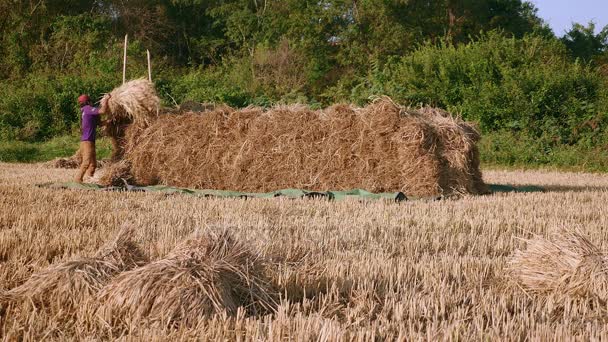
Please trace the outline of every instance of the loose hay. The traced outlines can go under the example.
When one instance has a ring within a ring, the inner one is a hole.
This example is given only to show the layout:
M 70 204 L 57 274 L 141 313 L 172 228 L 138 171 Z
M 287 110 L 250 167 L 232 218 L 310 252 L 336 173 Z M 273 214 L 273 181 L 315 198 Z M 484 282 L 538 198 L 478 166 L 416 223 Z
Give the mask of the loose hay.
M 66 158 L 57 158 L 43 164 L 47 167 L 51 168 L 70 169 L 75 169 L 79 168 L 82 162 L 81 155 L 78 150 L 75 154 L 70 157 Z
M 444 112 L 430 109 L 417 110 L 402 108 L 384 97 L 362 109 L 344 105 L 336 105 L 321 111 L 314 111 L 304 106 L 278 106 L 266 111 L 253 107 L 237 110 L 227 107 L 220 107 L 201 115 L 196 113 L 184 114 L 177 120 L 172 115 L 162 115 L 146 127 L 128 128 L 135 132 L 128 138 L 124 157 L 130 164 L 134 180 L 141 185 L 165 184 L 174 186 L 257 192 L 266 192 L 284 188 L 301 188 L 315 191 L 338 190 L 361 188 L 374 192 L 401 192 L 415 196 L 447 195 L 464 193 L 473 194 L 484 193 L 488 190 L 482 181 L 476 144 L 480 134 L 470 125 Z
M 80 153 L 78 150 L 75 154 L 67 158 L 57 158 L 53 160 L 47 162 L 41 163 L 42 167 L 48 168 L 71 169 L 76 169 L 80 167 L 82 162 L 82 158 Z M 97 169 L 103 168 L 106 164 L 107 160 L 97 160 Z
M 608 299 L 608 256 L 578 232 L 565 232 L 553 233 L 549 239 L 538 237 L 526 240 L 527 246 L 526 250 L 519 250 L 515 252 L 509 264 L 509 274 L 526 292 L 541 294 L 556 294 L 562 296 L 575 297 L 598 296 L 604 299 Z
M 107 118 L 107 122 L 103 129 L 105 134 L 111 139 L 112 145 L 112 152 L 111 161 L 115 162 L 119 160 L 123 157 L 125 147 L 127 143 L 126 133 L 129 126 L 145 127 L 158 116 L 160 108 L 160 100 L 157 95 L 153 84 L 147 80 L 142 79 L 127 82 L 111 92 L 108 101 Z
M 39 305 L 57 310 L 70 310 L 76 308 L 84 302 L 92 298 L 112 277 L 121 272 L 141 265 L 146 262 L 146 258 L 132 240 L 133 229 L 125 226 L 118 234 L 116 238 L 100 248 L 92 258 L 80 258 L 51 266 L 33 275 L 23 284 L 3 294 L 0 298 L 6 302 L 11 302 L 27 300 Z
M 131 323 L 144 321 L 162 326 L 183 325 L 193 326 L 202 318 L 225 312 L 230 315 L 235 315 L 240 306 L 250 315 L 262 314 L 274 311 L 276 304 L 271 287 L 263 275 L 264 264 L 258 255 L 236 241 L 226 233 L 188 240 L 177 247 L 166 258 L 119 275 L 101 291 L 99 297 L 102 304 L 100 311 L 107 322 L 119 320 Z
M 96 173 L 93 182 L 104 186 L 124 186 L 126 182 L 128 184 L 133 183 L 133 179 L 130 173 L 130 165 L 128 161 L 124 160 L 121 160 L 107 164 L 103 169 Z
M 128 119 L 134 122 L 144 123 L 151 119 L 155 118 L 158 114 L 160 106 L 160 100 L 157 95 L 153 84 L 147 80 L 143 79 L 139 79 L 130 81 L 113 90 L 110 94 L 108 102 L 108 120 Z

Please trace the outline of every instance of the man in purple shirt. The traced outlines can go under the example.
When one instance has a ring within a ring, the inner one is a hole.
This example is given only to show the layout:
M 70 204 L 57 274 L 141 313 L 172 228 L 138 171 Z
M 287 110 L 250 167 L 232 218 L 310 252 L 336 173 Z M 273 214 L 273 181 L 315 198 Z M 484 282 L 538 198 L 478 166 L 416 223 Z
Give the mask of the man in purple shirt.
M 82 159 L 80 167 L 74 180 L 79 183 L 83 183 L 83 178 L 85 174 L 91 177 L 93 176 L 96 168 L 96 150 L 95 146 L 96 134 L 96 129 L 100 121 L 100 115 L 105 113 L 109 95 L 106 95 L 101 101 L 101 107 L 97 108 L 92 105 L 92 101 L 88 95 L 81 95 L 78 99 L 82 115 L 82 132 L 79 152 Z

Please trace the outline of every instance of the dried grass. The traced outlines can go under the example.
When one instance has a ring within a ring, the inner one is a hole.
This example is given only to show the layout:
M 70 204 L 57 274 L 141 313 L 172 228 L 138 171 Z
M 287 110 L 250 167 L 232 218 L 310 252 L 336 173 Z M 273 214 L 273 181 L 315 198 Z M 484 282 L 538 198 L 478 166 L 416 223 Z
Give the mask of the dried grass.
M 126 182 L 128 184 L 133 183 L 133 179 L 130 173 L 131 168 L 129 162 L 125 160 L 118 160 L 118 161 L 109 163 L 102 169 L 96 173 L 94 178 L 92 181 L 97 184 L 105 186 L 124 186 Z
M 53 168 L 68 169 L 76 169 L 80 167 L 82 159 L 80 154 L 78 150 L 73 156 L 66 158 L 57 158 L 53 160 L 44 163 L 45 167 Z
M 203 318 L 218 314 L 236 315 L 241 306 L 250 315 L 266 314 L 275 310 L 276 304 L 269 282 L 264 278 L 264 263 L 259 256 L 225 232 L 218 235 L 212 235 L 190 239 L 179 245 L 165 258 L 122 274 L 116 278 L 101 291 L 99 297 L 102 304 L 101 313 L 107 322 L 121 320 L 133 323 L 146 321 L 150 324 L 165 326 L 181 325 L 194 326 Z
M 75 154 L 67 158 L 57 158 L 53 160 L 47 162 L 41 163 L 42 167 L 48 168 L 65 169 L 76 169 L 80 167 L 82 162 L 82 158 L 80 152 L 77 150 Z M 107 160 L 97 160 L 97 170 L 106 166 Z
M 106 113 L 110 121 L 119 121 L 123 119 L 127 119 L 137 123 L 145 123 L 153 119 L 158 115 L 160 107 L 160 100 L 156 94 L 154 84 L 145 79 L 131 80 L 110 92 L 110 97 L 108 101 L 108 113 Z
M 59 311 L 75 309 L 84 302 L 91 299 L 112 277 L 121 272 L 142 265 L 147 259 L 132 240 L 133 228 L 124 226 L 114 239 L 100 248 L 92 258 L 80 258 L 51 266 L 33 275 L 23 284 L 4 293 L 1 298 L 6 302 L 25 301 L 30 301 L 36 304 Z
M 509 265 L 509 274 L 526 292 L 542 294 L 554 294 L 571 297 L 598 296 L 603 299 L 608 299 L 608 256 L 579 232 L 571 231 L 563 231 L 553 234 L 547 239 L 540 237 L 535 237 L 526 241 L 526 249 L 515 251 Z
M 111 161 L 116 162 L 122 159 L 127 143 L 127 131 L 129 126 L 146 127 L 148 123 L 154 120 L 158 117 L 160 110 L 160 100 L 155 91 L 154 84 L 144 79 L 138 79 L 126 83 L 113 90 L 108 101 L 107 118 L 107 122 L 103 129 L 106 136 L 111 139 L 112 147 L 112 152 Z
M 409 195 L 420 196 L 449 195 L 457 193 L 479 194 L 487 192 L 479 169 L 478 151 L 475 144 L 480 136 L 473 127 L 442 112 L 431 110 L 418 111 L 397 106 L 390 99 L 382 98 L 364 108 L 342 105 L 336 105 L 321 111 L 314 111 L 302 105 L 278 106 L 265 111 L 254 106 L 239 110 L 226 107 L 220 107 L 202 114 L 193 113 L 181 115 L 177 121 L 174 116 L 164 115 L 151 122 L 149 127 L 138 127 L 128 140 L 125 157 L 131 164 L 131 172 L 139 185 L 163 184 L 175 186 L 258 192 L 266 192 L 284 188 L 300 188 L 319 191 L 361 188 L 374 192 L 404 192 Z

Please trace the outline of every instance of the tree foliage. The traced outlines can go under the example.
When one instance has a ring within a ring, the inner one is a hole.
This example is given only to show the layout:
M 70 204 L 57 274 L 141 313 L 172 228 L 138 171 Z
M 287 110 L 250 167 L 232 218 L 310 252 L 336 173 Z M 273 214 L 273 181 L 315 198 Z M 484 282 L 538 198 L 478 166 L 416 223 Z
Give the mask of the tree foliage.
M 587 26 L 581 25 L 583 24 L 574 23 L 572 27 L 561 40 L 569 50 L 572 55 L 585 61 L 590 61 L 603 55 L 608 52 L 608 26 L 604 27 L 600 32 L 596 34 L 596 25 L 591 21 Z
M 537 136 L 548 131 L 560 141 L 575 142 L 585 132 L 603 122 L 598 113 L 606 108 L 607 43 L 608 28 L 595 35 L 593 26 L 574 25 L 564 38 L 558 39 L 538 16 L 536 9 L 530 2 L 519 0 L 132 0 L 0 0 L 0 121 L 0 139 L 42 140 L 77 129 L 78 117 L 73 98 L 85 92 L 97 97 L 121 81 L 122 39 L 126 33 L 130 35 L 128 78 L 140 77 L 146 74 L 145 49 L 152 50 L 155 83 L 164 100 L 171 104 L 189 100 L 223 102 L 236 106 L 267 105 L 278 102 L 305 102 L 317 106 L 343 101 L 364 102 L 369 96 L 388 94 L 408 104 L 427 103 L 458 111 L 479 122 L 484 130 L 510 129 Z

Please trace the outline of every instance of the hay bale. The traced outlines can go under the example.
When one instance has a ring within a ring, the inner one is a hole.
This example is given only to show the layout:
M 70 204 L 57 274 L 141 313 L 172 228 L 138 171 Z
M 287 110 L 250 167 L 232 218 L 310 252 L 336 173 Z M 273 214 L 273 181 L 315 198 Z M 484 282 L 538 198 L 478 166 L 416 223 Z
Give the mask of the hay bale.
M 463 193 L 477 194 L 486 192 L 479 169 L 479 159 L 476 145 L 479 135 L 473 127 L 446 114 L 427 110 L 419 111 L 400 107 L 384 97 L 363 108 L 339 104 L 318 112 L 303 106 L 277 106 L 266 111 L 253 107 L 237 110 L 227 107 L 219 107 L 203 115 L 183 114 L 178 121 L 171 116 L 161 116 L 147 127 L 141 128 L 128 141 L 124 159 L 131 163 L 131 172 L 136 182 L 141 185 L 165 184 L 174 186 L 255 192 L 266 192 L 284 188 L 301 188 L 315 191 L 338 190 L 361 188 L 374 192 L 401 192 L 415 196 L 433 196 Z
M 147 260 L 132 239 L 133 229 L 129 227 L 124 227 L 113 240 L 101 247 L 92 258 L 80 258 L 51 266 L 33 275 L 23 284 L 6 292 L 0 297 L 3 301 L 11 302 L 28 300 L 38 305 L 58 310 L 70 310 L 75 308 L 83 302 L 92 298 L 112 277 L 121 272 L 144 264 Z
M 527 245 L 526 250 L 519 250 L 515 252 L 509 263 L 508 270 L 510 276 L 515 281 L 527 292 L 539 294 L 556 294 L 562 296 L 576 297 L 597 296 L 604 299 L 608 299 L 608 256 L 579 232 L 563 231 L 551 235 L 549 239 L 537 237 L 525 241 Z
M 190 239 L 180 245 L 165 258 L 122 274 L 109 283 L 99 294 L 101 304 L 100 313 L 108 322 L 117 320 L 130 323 L 146 322 L 163 326 L 184 325 L 195 325 L 201 318 L 225 312 L 230 315 L 236 315 L 238 308 L 243 307 L 248 314 L 254 315 L 268 313 L 274 311 L 276 304 L 270 285 L 263 277 L 264 264 L 260 256 L 236 241 L 227 233 L 205 237 Z

